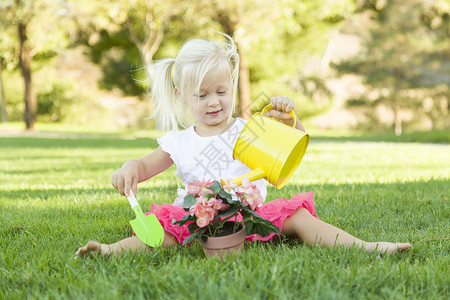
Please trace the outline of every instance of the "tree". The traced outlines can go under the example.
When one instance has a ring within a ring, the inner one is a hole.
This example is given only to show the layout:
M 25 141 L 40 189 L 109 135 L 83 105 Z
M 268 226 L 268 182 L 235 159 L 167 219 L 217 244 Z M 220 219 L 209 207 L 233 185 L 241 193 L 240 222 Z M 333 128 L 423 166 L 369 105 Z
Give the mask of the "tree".
M 83 38 L 89 46 L 95 62 L 100 63 L 104 71 L 104 82 L 111 82 L 105 88 L 117 87 L 126 93 L 143 94 L 143 90 L 135 89 L 136 81 L 130 80 L 129 71 L 136 64 L 148 65 L 155 58 L 174 56 L 176 51 L 185 40 L 196 36 L 216 39 L 220 37 L 215 31 L 228 33 L 236 42 L 241 59 L 239 78 L 239 94 L 238 114 L 244 117 L 250 116 L 252 107 L 250 85 L 260 78 L 254 75 L 256 69 L 268 81 L 284 76 L 288 73 L 298 72 L 302 65 L 301 59 L 312 52 L 321 52 L 326 45 L 326 37 L 321 37 L 322 47 L 301 44 L 298 40 L 302 38 L 312 40 L 317 39 L 317 34 L 325 32 L 341 20 L 343 15 L 352 10 L 351 0 L 335 1 L 332 7 L 324 0 L 317 1 L 309 0 L 300 2 L 296 0 L 283 0 L 279 1 L 259 0 L 226 1 L 219 0 L 179 1 L 174 0 L 150 2 L 141 0 L 129 1 L 106 1 L 96 2 L 84 0 L 71 1 L 71 14 L 77 19 Z M 294 57 L 294 60 L 283 58 L 286 56 Z M 104 63 L 107 58 L 110 63 Z M 317 27 L 321 29 L 310 30 Z
M 364 50 L 358 57 L 342 62 L 334 67 L 341 73 L 355 73 L 363 76 L 368 92 L 348 102 L 349 107 L 357 108 L 367 117 L 380 124 L 383 117 L 375 111 L 381 107 L 390 112 L 393 116 L 391 125 L 397 135 L 401 134 L 406 122 L 420 122 L 420 118 L 425 112 L 426 108 L 425 99 L 431 99 L 432 112 L 430 121 L 434 124 L 434 118 L 446 118 L 448 114 L 448 98 L 441 96 L 448 92 L 450 70 L 446 67 L 450 62 L 448 35 L 448 29 L 440 30 L 427 26 L 424 17 L 430 9 L 428 1 L 416 0 L 406 2 L 398 0 L 392 1 L 378 1 L 370 0 L 363 3 L 359 12 L 370 13 L 372 22 L 364 44 Z M 443 38 L 445 30 L 447 35 Z M 434 23 L 429 20 L 429 24 Z
M 292 90 L 292 81 L 296 80 L 301 82 L 307 80 L 317 83 L 323 83 L 323 79 L 314 77 L 306 78 L 301 71 L 307 57 L 320 54 L 324 51 L 328 41 L 328 32 L 334 28 L 354 10 L 354 3 L 350 0 L 329 1 L 315 0 L 291 0 L 269 1 L 265 0 L 251 1 L 230 1 L 216 0 L 216 15 L 212 14 L 212 19 L 220 23 L 224 32 L 233 36 L 238 46 L 241 61 L 239 93 L 239 105 L 241 116 L 250 116 L 252 112 L 261 108 L 261 102 L 267 102 L 267 95 L 286 94 L 294 95 L 304 93 L 303 89 Z M 315 94 L 327 95 L 328 89 L 321 89 L 325 85 L 314 84 L 319 90 Z M 255 101 L 249 100 L 252 94 Z M 310 101 L 317 97 L 313 96 Z
M 161 44 L 168 25 L 175 16 L 180 14 L 184 11 L 184 7 L 177 1 L 167 1 L 158 2 L 147 0 L 142 2 L 138 1 L 133 3 L 129 11 L 128 17 L 126 20 L 125 25 L 128 31 L 131 40 L 139 51 L 142 62 L 148 65 L 152 64 L 154 56 Z
M 238 36 L 235 36 L 236 27 L 242 22 L 243 16 L 242 17 L 243 6 L 246 4 L 245 1 L 225 1 L 219 0 L 216 7 L 216 18 L 223 29 L 223 32 L 234 38 L 240 58 L 239 71 L 238 94 L 239 98 L 238 115 L 248 119 L 251 116 L 250 83 L 249 69 L 247 63 L 246 56 Z
M 6 122 L 8 118 L 7 113 L 6 107 L 5 86 L 3 79 L 3 71 L 10 71 L 18 67 L 18 57 L 16 49 L 18 44 L 17 39 L 16 28 L 10 24 L 9 24 L 12 18 L 11 13 L 10 4 L 5 3 L 2 5 L 0 5 L 0 14 L 3 16 L 0 19 L 0 28 L 2 33 L 0 36 L 0 72 L 1 104 L 1 110 L 2 122 Z
M 2 21 L 7 30 L 15 26 L 18 41 L 17 50 L 18 63 L 24 80 L 24 106 L 25 104 L 24 119 L 27 130 L 33 130 L 36 122 L 37 104 L 36 94 L 33 85 L 33 78 L 32 74 L 33 66 L 33 60 L 35 57 L 46 58 L 52 57 L 61 49 L 65 48 L 68 44 L 68 38 L 63 31 L 65 27 L 62 21 L 62 16 L 64 12 L 64 8 L 60 1 L 52 0 L 49 1 L 41 0 L 30 1 L 26 0 L 15 0 L 4 3 L 0 8 L 0 11 L 4 17 Z
M 185 7 L 175 0 L 156 1 L 144 0 L 122 1 L 110 0 L 108 1 L 71 1 L 70 13 L 77 23 L 84 40 L 89 46 L 91 56 L 96 63 L 102 64 L 104 78 L 102 86 L 106 88 L 117 87 L 125 93 L 141 97 L 146 89 L 138 85 L 134 76 L 128 76 L 133 65 L 140 65 L 139 70 L 145 70 L 144 79 L 151 73 L 149 67 L 153 62 L 154 57 L 160 46 L 172 20 L 183 13 Z M 158 119 L 156 127 L 160 128 Z M 137 60 L 135 53 L 139 56 Z
M 98 32 L 105 31 L 112 35 L 125 29 L 128 38 L 139 51 L 140 59 L 143 64 L 150 65 L 153 61 L 153 57 L 159 48 L 162 42 L 168 26 L 174 17 L 183 13 L 185 8 L 179 1 L 170 0 L 162 1 L 141 0 L 125 1 L 121 1 L 111 0 L 94 2 L 86 1 L 71 1 L 71 8 L 70 13 L 77 21 L 81 29 L 87 36 L 91 43 L 98 39 Z
M 1 107 L 1 122 L 4 123 L 7 121 L 6 108 L 6 102 L 5 97 L 4 86 L 2 77 L 2 73 L 3 67 L 2 68 L 3 62 L 0 58 L 0 89 Z

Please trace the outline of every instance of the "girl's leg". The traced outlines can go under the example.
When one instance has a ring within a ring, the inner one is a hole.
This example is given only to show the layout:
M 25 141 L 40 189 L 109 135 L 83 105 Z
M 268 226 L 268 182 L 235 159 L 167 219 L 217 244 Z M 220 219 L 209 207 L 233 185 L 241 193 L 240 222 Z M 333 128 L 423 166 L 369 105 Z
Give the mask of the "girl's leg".
M 79 248 L 75 255 L 75 259 L 82 257 L 91 256 L 94 254 L 103 255 L 101 256 L 112 255 L 119 255 L 125 252 L 135 252 L 141 250 L 150 250 L 153 248 L 146 245 L 139 240 L 136 236 L 133 236 L 112 244 L 101 244 L 96 241 L 91 241 L 87 243 L 84 247 Z M 171 234 L 165 231 L 164 239 L 161 247 L 169 247 L 178 245 L 177 239 Z
M 286 236 L 294 236 L 299 238 L 308 245 L 318 245 L 330 248 L 341 245 L 349 247 L 354 246 L 370 251 L 386 252 L 390 253 L 400 250 L 400 251 L 408 249 L 412 246 L 408 243 L 369 242 L 363 241 L 336 227 L 326 223 L 312 216 L 307 209 L 301 207 L 290 217 L 283 222 L 282 231 Z

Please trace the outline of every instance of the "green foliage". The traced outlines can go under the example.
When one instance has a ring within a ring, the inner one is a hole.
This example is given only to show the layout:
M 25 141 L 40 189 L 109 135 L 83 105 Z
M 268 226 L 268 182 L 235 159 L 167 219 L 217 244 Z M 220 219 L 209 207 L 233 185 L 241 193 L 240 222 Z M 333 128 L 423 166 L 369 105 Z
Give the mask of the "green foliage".
M 251 71 L 252 97 L 262 92 L 272 95 L 286 94 L 302 94 L 290 87 L 289 76 L 297 76 L 309 55 L 321 55 L 328 42 L 327 33 L 342 20 L 349 16 L 354 9 L 354 3 L 349 0 L 335 1 L 331 4 L 326 1 L 306 1 L 286 0 L 277 2 L 261 0 L 256 3 L 247 1 L 217 1 L 217 7 L 213 10 L 210 1 L 185 2 L 181 3 L 169 1 L 145 7 L 144 2 L 134 2 L 129 5 L 119 2 L 105 2 L 93 4 L 82 2 L 79 5 L 96 7 L 90 12 L 95 12 L 84 31 L 84 42 L 92 47 L 90 53 L 93 61 L 100 64 L 104 75 L 100 85 L 104 89 L 117 89 L 128 95 L 143 95 L 143 85 L 134 79 L 146 78 L 143 72 L 129 74 L 130 70 L 139 70 L 144 63 L 142 53 L 137 50 L 149 36 L 149 30 L 156 30 L 161 25 L 163 17 L 170 21 L 164 24 L 164 38 L 161 44 L 148 44 L 152 47 L 159 47 L 152 58 L 174 57 L 184 41 L 193 37 L 217 38 L 215 31 L 226 31 L 219 19 L 220 14 L 224 15 L 237 33 L 235 37 L 239 44 L 241 54 L 247 61 Z M 303 113 L 306 117 L 325 110 L 324 105 L 310 103 L 311 108 Z M 264 22 L 254 22 L 263 18 Z
M 119 31 L 110 33 L 104 30 L 99 33 L 97 42 L 89 44 L 89 55 L 94 63 L 100 66 L 103 76 L 99 83 L 99 87 L 106 90 L 120 90 L 124 95 L 141 96 L 145 94 L 146 90 L 145 86 L 139 82 L 139 78 L 146 78 L 140 73 L 145 73 L 142 69 L 144 64 L 140 59 L 138 50 L 134 44 L 129 40 L 127 31 L 123 29 Z
M 245 207 L 241 212 L 244 221 L 246 233 L 247 236 L 254 234 L 260 235 L 261 237 L 265 237 L 272 233 L 276 233 L 281 234 L 279 228 L 274 225 L 270 222 L 268 222 L 260 216 L 254 211 L 247 207 Z
M 251 108 L 252 113 L 261 111 L 263 107 L 269 103 L 269 99 L 271 96 L 282 95 L 287 95 L 295 101 L 296 105 L 296 109 L 295 113 L 303 120 L 325 112 L 333 106 L 333 98 L 331 93 L 325 85 L 325 80 L 316 76 L 302 76 L 296 75 L 291 79 L 284 81 L 278 79 L 268 82 L 262 80 L 252 85 L 252 98 L 253 100 Z
M 325 84 L 325 78 L 321 75 L 303 70 L 309 61 L 322 56 L 329 42 L 330 33 L 341 25 L 342 21 L 348 18 L 355 8 L 353 1 L 304 1 L 300 3 L 292 1 L 282 1 L 277 4 L 284 8 L 275 11 L 270 4 L 268 14 L 274 18 L 282 21 L 269 22 L 271 29 L 260 37 L 261 41 L 252 45 L 250 53 L 247 57 L 250 70 L 252 89 L 252 99 L 257 102 L 261 93 L 272 96 L 279 95 L 287 95 L 296 101 L 298 110 L 297 114 L 304 118 L 308 118 L 325 112 L 333 105 L 333 99 Z M 280 11 L 284 12 L 283 17 L 279 17 Z M 251 109 L 254 111 L 258 110 L 256 105 Z
M 18 72 L 14 72 L 4 71 L 2 75 L 5 93 L 7 120 L 10 121 L 23 121 L 23 116 L 24 107 L 23 94 L 24 87 L 23 81 Z
M 232 30 L 250 70 L 252 110 L 257 111 L 262 105 L 259 101 L 261 93 L 272 96 L 287 95 L 297 101 L 297 113 L 303 119 L 325 112 L 332 107 L 333 98 L 326 89 L 326 78 L 305 68 L 310 61 L 322 57 L 333 32 L 341 28 L 346 21 L 357 18 L 361 14 L 370 15 L 369 21 L 356 29 L 365 39 L 362 54 L 336 66 L 341 74 L 354 73 L 364 77 L 368 92 L 363 95 L 350 95 L 354 99 L 360 99 L 366 106 L 357 108 L 367 126 L 408 130 L 422 129 L 429 123 L 433 129 L 444 129 L 449 127 L 449 37 L 450 11 L 447 0 L 428 1 L 424 0 L 403 1 L 349 0 L 287 0 L 275 1 L 265 0 L 221 1 L 217 0 L 181 1 L 137 1 L 39 0 L 35 1 L 6 1 L 0 5 L 0 25 L 4 34 L 0 36 L 0 60 L 7 73 L 18 69 L 17 22 L 28 22 L 29 44 L 33 54 L 32 70 L 55 68 L 48 65 L 51 59 L 69 47 L 79 45 L 87 46 L 87 54 L 103 73 L 98 85 L 101 89 L 144 98 L 148 90 L 145 65 L 156 59 L 175 56 L 182 43 L 193 37 L 217 38 L 217 31 Z M 7 96 L 9 120 L 21 120 L 23 89 L 17 88 Z M 34 81 L 35 90 L 41 93 L 43 101 L 39 106 L 47 115 L 45 120 L 51 120 L 50 115 L 63 120 L 50 110 L 61 105 L 49 103 L 50 91 Z M 373 112 L 375 108 L 387 110 L 397 116 L 388 125 Z M 73 120 L 84 113 L 78 110 L 65 120 Z M 45 82 L 46 88 L 54 83 Z M 223 27 L 228 22 L 230 27 Z
M 53 82 L 51 86 L 46 90 L 42 90 L 37 93 L 38 105 L 38 120 L 42 122 L 62 122 L 67 116 L 71 111 L 71 106 L 75 103 L 77 99 L 77 95 L 73 94 L 74 90 L 74 86 L 67 82 Z
M 352 73 L 363 76 L 368 91 L 349 102 L 347 107 L 356 108 L 365 117 L 363 121 L 369 126 L 378 125 L 382 127 L 385 120 L 383 113 L 375 112 L 378 107 L 393 114 L 392 121 L 387 126 L 395 130 L 397 134 L 401 133 L 403 128 L 410 129 L 422 128 L 425 121 L 431 122 L 433 128 L 442 129 L 448 127 L 449 105 L 450 64 L 449 55 L 448 30 L 446 38 L 442 39 L 446 26 L 429 26 L 437 17 L 433 12 L 439 7 L 440 1 L 430 6 L 427 1 L 416 0 L 407 2 L 401 1 L 363 1 L 359 11 L 370 10 L 373 22 L 368 27 L 368 32 L 364 41 L 364 48 L 360 55 L 350 60 L 344 61 L 334 66 L 341 74 Z M 441 11 L 439 18 L 443 19 L 448 18 L 448 11 Z
M 153 62 L 153 57 L 159 48 L 163 38 L 170 30 L 178 32 L 183 29 L 183 23 L 175 28 L 171 22 L 175 17 L 184 15 L 183 5 L 176 1 L 171 0 L 161 1 L 117 1 L 108 0 L 99 2 L 85 1 L 73 1 L 70 12 L 80 27 L 80 42 L 90 47 L 89 53 L 93 61 L 101 66 L 103 74 L 99 87 L 109 90 L 121 91 L 124 95 L 139 96 L 143 98 L 148 88 L 143 81 L 147 78 L 146 67 Z
M 278 242 L 245 244 L 244 253 L 223 260 L 206 259 L 199 244 L 195 242 L 189 247 L 160 248 L 153 251 L 106 258 L 101 257 L 79 260 L 72 259 L 76 250 L 90 240 L 112 243 L 132 235 L 128 221 L 135 217 L 126 200 L 109 185 L 111 173 L 127 159 L 144 156 L 157 147 L 156 140 L 147 138 L 148 134 L 116 136 L 93 133 L 82 135 L 73 134 L 70 139 L 26 137 L 2 137 L 0 141 L 0 229 L 0 299 L 88 298 L 98 294 L 105 298 L 162 299 L 271 299 L 351 299 L 355 298 L 418 299 L 446 299 L 450 292 L 450 275 L 448 267 L 450 260 L 448 181 L 450 164 L 448 160 L 449 146 L 411 143 L 350 142 L 346 139 L 311 143 L 302 164 L 288 185 L 280 190 L 269 187 L 269 198 L 290 197 L 299 192 L 314 191 L 316 210 L 322 220 L 337 226 L 364 240 L 410 241 L 414 247 L 408 252 L 385 256 L 366 253 L 355 248 L 326 249 L 318 247 L 308 247 L 296 240 L 283 240 Z M 172 179 L 174 167 L 139 186 L 138 196 L 144 211 L 152 204 L 171 202 L 176 196 L 176 185 Z
M 18 63 L 19 45 L 19 39 L 17 35 L 17 27 L 20 23 L 26 25 L 27 31 L 27 37 L 26 46 L 33 50 L 33 59 L 44 63 L 49 59 L 53 57 L 69 46 L 71 42 L 67 33 L 73 26 L 71 20 L 64 15 L 65 9 L 65 4 L 60 1 L 52 0 L 40 0 L 30 1 L 25 0 L 21 1 L 4 1 L 0 7 L 0 12 L 3 16 L 0 20 L 0 24 L 7 35 L 0 37 L 0 57 L 4 58 L 6 64 L 10 70 L 17 67 Z

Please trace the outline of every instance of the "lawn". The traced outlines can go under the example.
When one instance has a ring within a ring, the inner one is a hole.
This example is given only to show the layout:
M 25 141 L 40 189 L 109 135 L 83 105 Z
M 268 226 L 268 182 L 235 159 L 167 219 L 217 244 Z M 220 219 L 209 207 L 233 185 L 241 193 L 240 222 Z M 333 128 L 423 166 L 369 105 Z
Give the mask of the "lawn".
M 135 217 L 126 199 L 118 194 L 109 183 L 112 172 L 127 160 L 148 154 L 157 144 L 153 134 L 127 132 L 119 135 L 90 132 L 84 133 L 29 135 L 16 134 L 0 137 L 0 299 L 85 298 L 100 296 L 105 298 L 198 299 L 327 299 L 372 298 L 448 299 L 450 295 L 450 204 L 449 199 L 450 145 L 439 138 L 440 144 L 401 142 L 381 142 L 372 137 L 369 142 L 344 137 L 331 139 L 311 137 L 311 143 L 299 169 L 286 187 L 280 190 L 269 187 L 269 198 L 288 197 L 300 192 L 314 191 L 317 212 L 320 218 L 368 241 L 407 241 L 413 244 L 412 251 L 388 256 L 366 253 L 357 249 L 308 247 L 296 240 L 284 240 L 266 244 L 246 244 L 244 253 L 221 262 L 214 259 L 206 260 L 199 244 L 169 249 L 158 249 L 151 253 L 128 254 L 118 258 L 72 259 L 76 250 L 92 238 L 108 244 L 129 236 L 132 232 L 128 222 Z M 152 203 L 172 202 L 176 193 L 176 182 L 172 168 L 139 186 L 138 198 L 145 211 Z

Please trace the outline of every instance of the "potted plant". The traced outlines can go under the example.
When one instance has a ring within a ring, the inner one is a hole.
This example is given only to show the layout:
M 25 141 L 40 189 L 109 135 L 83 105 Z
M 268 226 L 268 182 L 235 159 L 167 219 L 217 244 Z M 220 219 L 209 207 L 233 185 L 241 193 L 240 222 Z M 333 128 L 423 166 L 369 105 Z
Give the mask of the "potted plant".
M 280 233 L 279 228 L 275 226 L 269 221 L 264 219 L 255 212 L 256 208 L 263 202 L 260 192 L 256 185 L 250 182 L 248 178 L 244 178 L 241 185 L 223 183 L 223 187 L 218 181 L 209 181 L 203 180 L 190 183 L 187 188 L 187 194 L 184 198 L 184 209 L 189 213 L 180 220 L 173 220 L 173 224 L 183 225 L 187 223 L 190 234 L 184 241 L 183 246 L 198 238 L 206 255 L 210 257 L 217 254 L 220 258 L 222 254 L 235 251 L 240 250 L 243 245 L 245 237 L 253 234 L 257 234 L 263 237 L 267 236 L 271 233 Z

